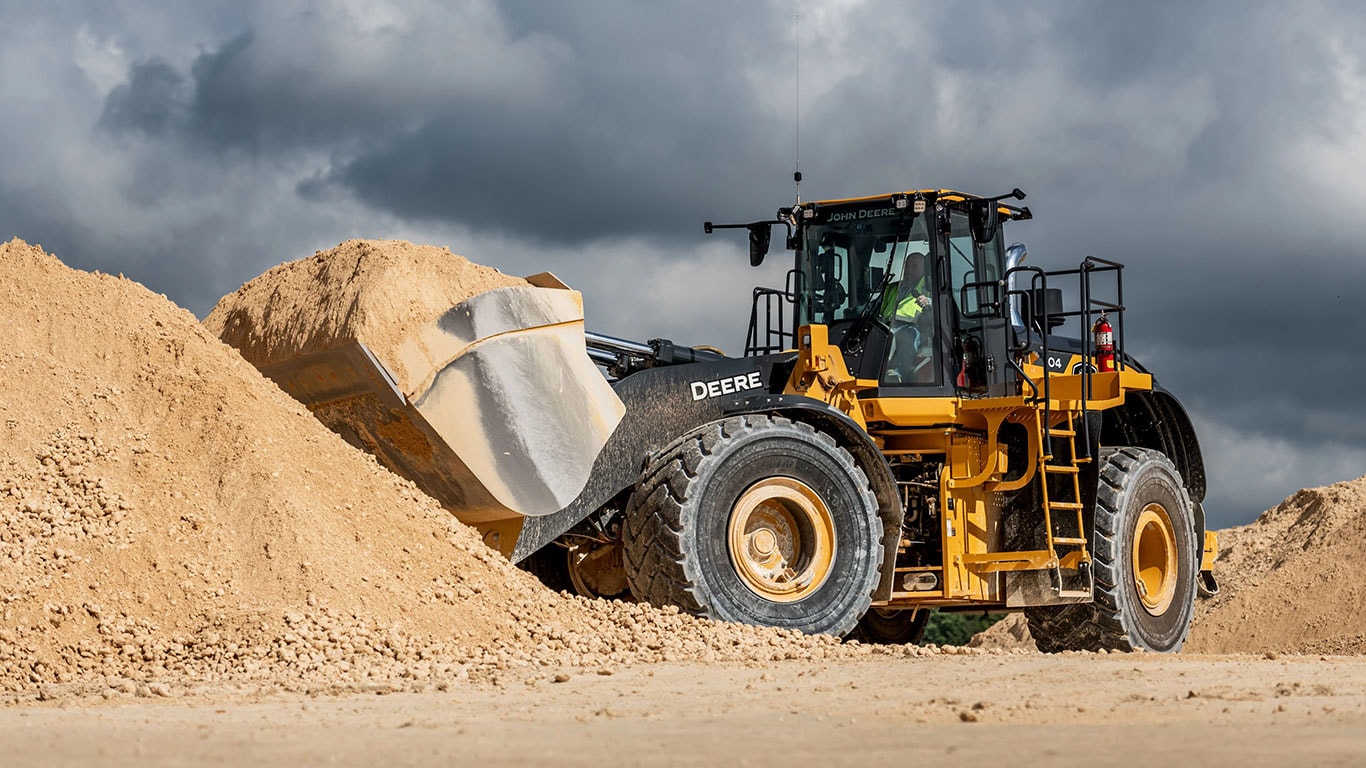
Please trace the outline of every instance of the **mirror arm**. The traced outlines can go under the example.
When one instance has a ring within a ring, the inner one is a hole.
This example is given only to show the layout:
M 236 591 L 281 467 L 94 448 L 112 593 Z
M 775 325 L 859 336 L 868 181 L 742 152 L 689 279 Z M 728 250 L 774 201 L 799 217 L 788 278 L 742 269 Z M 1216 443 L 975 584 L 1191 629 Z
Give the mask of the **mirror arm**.
M 791 224 L 781 219 L 773 219 L 740 224 L 718 224 L 708 221 L 704 222 L 704 233 L 711 234 L 718 229 L 746 229 L 749 233 L 751 266 L 756 267 L 761 265 L 770 245 L 772 225 L 782 223 L 788 228 L 788 238 L 791 239 Z
M 791 226 L 789 222 L 779 219 L 774 219 L 747 223 L 733 224 L 717 224 L 710 221 L 704 222 L 704 234 L 712 234 L 714 230 L 727 229 L 748 229 L 752 230 L 758 227 L 766 225 L 770 226 L 774 224 L 784 224 L 791 232 Z

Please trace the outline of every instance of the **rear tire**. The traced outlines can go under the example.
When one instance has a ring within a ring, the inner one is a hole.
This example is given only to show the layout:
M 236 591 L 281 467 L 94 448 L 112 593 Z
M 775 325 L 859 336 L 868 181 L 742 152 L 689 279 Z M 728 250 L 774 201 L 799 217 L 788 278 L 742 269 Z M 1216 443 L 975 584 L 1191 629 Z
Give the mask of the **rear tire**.
M 895 610 L 885 610 L 871 607 L 864 615 L 848 638 L 865 643 L 884 645 L 895 645 L 918 644 L 924 637 L 932 610 L 927 608 Z
M 625 563 L 631 591 L 639 599 L 658 606 L 673 605 L 691 614 L 722 620 L 836 635 L 846 634 L 869 607 L 882 562 L 882 525 L 874 495 L 864 474 L 834 438 L 806 424 L 775 416 L 751 415 L 709 423 L 680 438 L 652 458 L 636 488 L 626 511 Z
M 1101 450 L 1100 471 L 1091 546 L 1095 581 L 1094 602 L 1025 609 L 1030 631 L 1040 651 L 1099 650 L 1178 652 L 1189 634 L 1196 590 L 1197 552 L 1194 529 L 1194 510 L 1179 473 L 1167 456 L 1153 450 L 1127 447 Z

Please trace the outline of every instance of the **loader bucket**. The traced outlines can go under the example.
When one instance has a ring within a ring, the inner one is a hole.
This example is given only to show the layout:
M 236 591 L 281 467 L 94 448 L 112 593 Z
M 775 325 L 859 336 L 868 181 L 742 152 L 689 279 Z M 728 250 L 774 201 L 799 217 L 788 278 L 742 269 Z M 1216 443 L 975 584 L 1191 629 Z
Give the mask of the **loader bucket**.
M 624 414 L 624 405 L 586 355 L 581 294 L 557 287 L 512 286 L 478 294 L 444 312 L 435 322 L 413 330 L 397 352 L 414 390 L 401 392 L 384 364 L 359 340 L 260 367 L 263 373 L 306 406 L 325 424 L 431 495 L 463 521 L 473 524 L 524 516 L 548 515 L 569 505 L 586 486 L 594 461 Z

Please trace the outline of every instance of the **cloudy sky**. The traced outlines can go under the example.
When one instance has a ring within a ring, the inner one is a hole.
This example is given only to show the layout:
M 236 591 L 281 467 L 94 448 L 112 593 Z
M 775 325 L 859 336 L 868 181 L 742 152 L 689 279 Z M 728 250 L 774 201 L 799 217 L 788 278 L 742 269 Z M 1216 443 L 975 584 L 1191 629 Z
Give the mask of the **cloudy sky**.
M 1125 263 L 1128 347 L 1181 398 L 1198 425 L 1210 475 L 1209 513 L 1215 526 L 1246 522 L 1293 491 L 1366 474 L 1366 410 L 1356 389 L 1366 378 L 1359 299 L 1366 283 L 1366 90 L 1366 6 L 1352 2 L 895 2 L 891 0 L 647 3 L 535 0 L 238 0 L 188 3 L 0 0 L 0 235 L 39 243 L 74 267 L 127 274 L 203 317 L 218 298 L 269 267 L 355 237 L 392 237 L 435 243 L 513 274 L 552 270 L 585 294 L 590 328 L 633 338 L 661 336 L 739 351 L 753 285 L 780 283 L 784 259 L 751 271 L 741 236 L 703 236 L 700 222 L 762 219 L 793 200 L 791 175 L 799 154 L 807 200 L 936 186 L 994 195 L 1021 186 L 1037 218 L 1007 232 L 1028 244 L 1033 264 L 1066 268 L 1091 253 Z

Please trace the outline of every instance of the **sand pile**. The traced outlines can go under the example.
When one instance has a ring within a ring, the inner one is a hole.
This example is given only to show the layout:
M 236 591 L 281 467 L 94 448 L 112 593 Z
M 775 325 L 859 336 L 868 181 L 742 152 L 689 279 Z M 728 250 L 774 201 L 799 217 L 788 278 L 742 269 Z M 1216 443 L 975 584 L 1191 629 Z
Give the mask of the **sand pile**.
M 17 240 L 0 246 L 0 278 L 11 288 L 0 297 L 0 318 L 9 333 L 0 358 L 7 385 L 0 395 L 0 691 L 11 697 L 70 693 L 167 695 L 205 684 L 259 684 L 268 687 L 419 687 L 505 675 L 521 666 L 595 666 L 655 660 L 701 658 L 749 660 L 923 650 L 840 646 L 833 640 L 703 621 L 643 606 L 596 602 L 554 594 L 486 546 L 433 501 L 334 435 L 180 308 L 126 279 L 71 270 L 39 249 Z
M 1287 652 L 1353 654 L 1366 653 L 1366 580 L 1361 575 L 1366 566 L 1366 477 L 1357 480 L 1300 491 L 1248 525 L 1219 532 L 1220 555 L 1214 570 L 1223 591 L 1213 599 L 1198 601 L 1195 624 L 1186 648 L 1197 652 Z
M 350 240 L 326 252 L 278 266 L 242 286 L 238 291 L 224 298 L 204 321 L 205 326 L 256 366 L 266 366 L 300 354 L 324 350 L 353 339 L 363 340 L 388 368 L 402 391 L 411 394 L 422 382 L 414 379 L 431 368 L 431 360 L 422 361 L 421 340 L 412 338 L 413 330 L 429 327 L 450 308 L 476 294 L 496 288 L 529 285 L 524 280 L 472 262 L 444 248 L 398 241 Z
M 968 647 L 997 650 L 1013 650 L 1017 649 L 1033 651 L 1037 648 L 1029 632 L 1028 623 L 1024 613 L 1020 612 L 1013 612 L 983 631 L 973 636 L 968 643 Z
M 59 679 L 106 667 L 111 658 L 163 656 L 162 648 L 221 666 L 226 660 L 188 640 L 210 628 L 270 633 L 257 617 L 283 619 L 292 609 L 315 608 L 316 617 L 349 617 L 378 626 L 402 625 L 407 633 L 430 633 L 471 649 L 519 637 L 519 617 L 535 621 L 543 607 L 529 606 L 517 617 L 508 609 L 527 599 L 526 580 L 412 488 L 348 447 L 199 325 L 192 315 L 127 280 L 72 271 L 39 250 L 15 240 L 0 252 L 0 273 L 11 288 L 0 302 L 9 337 L 0 354 L 7 382 L 3 397 L 5 479 L 0 501 L 0 622 L 10 630 L 0 637 L 0 679 L 9 687 L 27 677 Z M 262 641 L 253 637 L 245 656 L 255 655 Z

